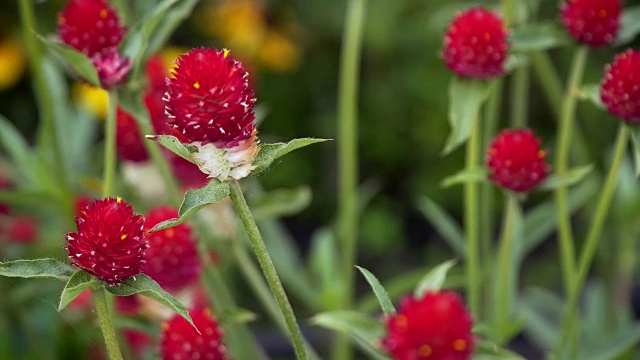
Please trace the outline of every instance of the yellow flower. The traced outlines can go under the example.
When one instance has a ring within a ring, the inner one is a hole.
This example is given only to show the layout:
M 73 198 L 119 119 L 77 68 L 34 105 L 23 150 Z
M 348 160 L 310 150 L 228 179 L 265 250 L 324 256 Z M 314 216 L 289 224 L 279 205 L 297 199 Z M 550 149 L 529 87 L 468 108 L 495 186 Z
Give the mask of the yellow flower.
M 301 51 L 299 47 L 294 44 L 290 38 L 281 32 L 275 30 L 267 32 L 262 46 L 258 55 L 259 61 L 266 67 L 278 72 L 287 72 L 296 69 L 299 64 L 301 56 Z
M 26 64 L 26 59 L 24 51 L 20 43 L 13 36 L 6 36 L 0 40 L 0 70 L 0 91 L 11 87 L 17 83 L 25 72 Z
M 76 103 L 77 103 L 83 108 L 93 114 L 100 119 L 104 119 L 106 115 L 108 104 L 108 94 L 106 90 L 81 82 L 76 82 L 72 88 L 72 97 Z

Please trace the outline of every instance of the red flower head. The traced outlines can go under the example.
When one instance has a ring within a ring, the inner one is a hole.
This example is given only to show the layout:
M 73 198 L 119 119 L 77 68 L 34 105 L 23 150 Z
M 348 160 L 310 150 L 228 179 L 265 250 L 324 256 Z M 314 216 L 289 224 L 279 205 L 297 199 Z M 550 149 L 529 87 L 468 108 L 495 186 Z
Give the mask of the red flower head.
M 32 243 L 38 238 L 37 224 L 36 220 L 28 216 L 16 216 L 9 219 L 5 226 L 4 230 L 5 234 L 10 240 L 23 243 Z
M 628 50 L 616 56 L 612 64 L 606 66 L 604 78 L 602 79 L 600 93 L 601 99 L 612 115 L 619 117 L 631 123 L 640 123 L 640 81 L 640 50 Z
M 146 263 L 143 268 L 143 272 L 155 280 L 164 290 L 175 292 L 180 290 L 198 280 L 201 272 L 201 264 L 198 254 L 196 243 L 193 237 L 191 228 L 185 223 L 168 229 L 146 234 L 150 246 L 146 253 Z M 151 210 L 145 218 L 145 231 L 149 230 L 162 221 L 179 217 L 176 209 L 169 207 L 160 207 Z
M 442 55 L 447 67 L 459 76 L 475 78 L 490 78 L 503 75 L 505 71 L 503 65 L 506 59 L 509 46 L 507 39 L 508 33 L 505 22 L 497 14 L 480 7 L 470 9 L 456 16 L 446 31 Z
M 167 91 L 165 96 L 166 110 L 169 115 L 169 123 L 183 136 L 184 140 L 197 147 L 199 151 L 193 155 L 201 170 L 210 176 L 224 181 L 232 178 L 237 179 L 247 176 L 252 168 L 251 164 L 258 150 L 256 136 L 255 116 L 253 109 L 255 101 L 254 93 L 249 84 L 249 76 L 240 62 L 229 56 L 229 50 L 216 50 L 205 48 L 198 48 L 180 56 L 176 62 L 176 67 L 172 72 L 173 77 L 167 78 Z
M 611 44 L 617 37 L 620 27 L 620 20 L 622 4 L 621 0 L 569 0 L 563 3 L 561 11 L 562 22 L 574 38 L 580 42 L 593 47 L 605 46 Z
M 64 43 L 86 54 L 92 61 L 98 73 L 101 84 L 104 88 L 109 88 L 123 82 L 131 66 L 129 59 L 124 59 L 117 49 L 127 30 L 121 24 L 115 9 L 111 8 L 105 0 L 71 0 L 59 15 L 57 32 Z
M 183 318 L 179 315 L 175 315 L 167 322 L 163 323 L 163 328 L 160 343 L 160 353 L 163 360 L 194 359 L 226 360 L 229 359 L 222 337 L 222 332 L 215 318 L 211 316 L 210 312 L 207 308 L 203 310 L 191 310 L 189 313 L 194 323 L 199 330 L 200 334 Z
M 148 160 L 148 154 L 143 143 L 143 139 L 135 118 L 130 114 L 121 109 L 117 109 L 117 129 L 116 134 L 117 153 L 121 159 L 133 162 L 142 162 Z
M 526 192 L 531 190 L 545 179 L 549 170 L 549 165 L 543 161 L 546 156 L 546 152 L 540 149 L 541 140 L 536 137 L 530 129 L 519 129 L 517 130 L 504 130 L 496 137 L 490 145 L 487 156 L 487 166 L 491 172 L 490 179 L 501 186 L 510 190 L 517 192 Z
M 144 263 L 145 251 L 149 246 L 144 236 L 144 220 L 141 216 L 134 213 L 132 207 L 126 204 L 122 199 L 107 198 L 100 200 L 96 200 L 84 209 L 76 219 L 78 232 L 71 232 L 66 235 L 68 253 L 72 264 L 88 272 L 110 285 L 118 285 L 124 280 L 139 273 Z
M 421 359 L 444 360 L 465 360 L 470 359 L 474 345 L 474 341 L 471 330 L 473 322 L 470 314 L 457 294 L 450 291 L 442 291 L 438 292 L 427 292 L 420 299 L 409 295 L 402 300 L 398 313 L 386 318 L 387 335 L 382 341 L 381 346 L 388 351 L 395 360 L 410 360 Z

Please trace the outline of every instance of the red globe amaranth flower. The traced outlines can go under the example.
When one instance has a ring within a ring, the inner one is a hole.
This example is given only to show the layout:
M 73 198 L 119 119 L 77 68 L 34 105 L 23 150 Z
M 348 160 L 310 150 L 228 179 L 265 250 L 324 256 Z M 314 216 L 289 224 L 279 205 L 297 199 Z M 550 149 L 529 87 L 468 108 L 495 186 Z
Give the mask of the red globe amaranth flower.
M 519 129 L 515 130 L 503 130 L 493 141 L 489 147 L 487 157 L 487 166 L 491 172 L 489 179 L 503 187 L 516 192 L 528 192 L 544 180 L 549 172 L 549 165 L 545 162 L 546 152 L 540 149 L 541 140 L 536 137 L 530 129 Z
M 135 118 L 129 113 L 119 108 L 118 107 L 117 114 L 116 145 L 118 156 L 123 160 L 134 162 L 142 162 L 148 160 L 149 156 L 143 143 L 143 139 Z
M 11 217 L 4 226 L 3 232 L 8 239 L 16 242 L 27 243 L 32 243 L 38 238 L 37 224 L 36 220 L 28 216 L 21 215 L 19 216 Z
M 76 217 L 78 232 L 71 232 L 66 235 L 67 244 L 66 248 L 72 264 L 90 273 L 110 285 L 118 285 L 124 280 L 139 273 L 144 263 L 145 251 L 149 246 L 144 235 L 144 220 L 141 216 L 134 213 L 132 207 L 126 204 L 122 199 L 107 198 L 100 200 L 96 200 L 83 210 L 80 215 Z
M 386 318 L 387 335 L 381 342 L 382 347 L 396 360 L 415 360 L 420 359 L 443 360 L 470 360 L 474 345 L 472 331 L 473 319 L 460 298 L 456 293 L 450 291 L 426 292 L 420 299 L 409 295 L 402 300 L 397 314 Z
M 600 97 L 604 104 L 607 106 L 609 113 L 631 123 L 640 123 L 640 50 L 632 50 L 630 49 L 617 55 L 612 64 L 606 66 L 604 76 L 601 82 Z
M 58 17 L 58 27 L 57 31 L 62 41 L 66 44 L 90 56 L 100 52 L 111 47 L 118 47 L 125 34 L 126 30 L 120 23 L 116 10 L 110 7 L 107 1 L 103 0 L 70 0 Z
M 616 38 L 620 29 L 620 20 L 622 9 L 622 2 L 619 0 L 568 0 L 563 3 L 561 11 L 562 22 L 574 38 L 580 42 L 593 47 L 605 46 L 611 44 Z
M 258 150 L 256 135 L 257 133 L 253 108 L 256 100 L 253 91 L 249 85 L 249 76 L 240 62 L 229 56 L 229 51 L 204 48 L 198 48 L 180 56 L 176 61 L 176 66 L 172 73 L 173 77 L 167 79 L 167 91 L 165 97 L 166 111 L 169 116 L 169 123 L 181 134 L 185 141 L 199 149 L 191 155 L 202 171 L 219 180 L 239 179 L 248 175 L 252 168 L 252 162 Z
M 217 322 L 208 309 L 202 310 L 191 310 L 189 313 L 195 325 L 199 329 L 200 334 L 183 318 L 177 314 L 168 321 L 164 323 L 160 341 L 160 355 L 163 360 L 199 359 L 220 360 L 225 360 L 229 359 L 226 348 L 222 338 L 222 331 Z
M 478 7 L 469 9 L 457 15 L 446 31 L 442 56 L 447 67 L 459 76 L 475 78 L 490 78 L 503 75 L 505 71 L 503 66 L 506 59 L 509 46 L 507 39 L 509 33 L 503 20 L 496 14 L 483 8 Z
M 119 52 L 118 47 L 127 31 L 120 23 L 116 10 L 110 7 L 106 0 L 71 0 L 58 16 L 58 25 L 57 32 L 64 43 L 82 52 L 90 58 L 96 68 L 102 87 L 109 88 L 123 82 L 130 68 L 131 64 L 129 59 L 124 59 Z
M 145 224 L 146 235 L 150 246 L 146 253 L 146 263 L 141 271 L 152 278 L 164 289 L 171 292 L 176 292 L 190 285 L 198 280 L 201 272 L 201 264 L 198 254 L 196 243 L 193 237 L 191 228 L 186 223 L 167 229 L 151 233 L 147 232 L 161 221 L 179 217 L 177 209 L 169 207 L 160 207 L 151 210 L 146 217 Z

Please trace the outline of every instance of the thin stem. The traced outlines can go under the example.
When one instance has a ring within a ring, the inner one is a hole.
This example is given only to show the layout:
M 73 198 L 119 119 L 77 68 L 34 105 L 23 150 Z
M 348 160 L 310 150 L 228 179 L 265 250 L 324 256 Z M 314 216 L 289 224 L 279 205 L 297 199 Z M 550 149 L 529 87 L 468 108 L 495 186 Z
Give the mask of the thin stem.
M 230 198 L 237 213 L 244 227 L 264 275 L 283 315 L 296 353 L 297 359 L 308 359 L 304 345 L 304 341 L 294 313 L 263 240 L 240 187 L 237 182 L 230 182 Z
M 515 1 L 517 0 L 504 0 L 502 4 L 502 14 L 504 19 L 508 26 L 512 26 L 513 25 L 515 12 L 514 10 L 515 6 Z
M 465 183 L 464 192 L 464 221 L 467 243 L 467 262 L 466 266 L 467 286 L 467 295 L 470 309 L 473 315 L 478 317 L 480 308 L 481 272 L 479 250 L 479 215 L 478 192 L 479 184 L 474 181 Z M 479 165 L 480 143 L 480 126 L 478 117 L 474 123 L 470 138 L 467 143 L 466 156 L 466 170 L 476 169 Z
M 110 360 L 122 360 L 123 358 L 119 348 L 115 331 L 111 319 L 107 304 L 106 292 L 103 286 L 92 288 L 94 304 L 97 313 L 108 354 Z
M 496 318 L 496 325 L 503 341 L 509 340 L 502 337 L 504 330 L 508 328 L 509 324 L 509 318 L 512 314 L 513 308 L 513 304 L 510 295 L 515 290 L 511 288 L 513 284 L 512 278 L 517 275 L 513 274 L 510 264 L 512 260 L 511 255 L 513 251 L 513 243 L 515 235 L 514 222 L 516 213 L 520 212 L 518 199 L 516 195 L 512 193 L 508 193 L 505 202 L 504 219 L 500 243 L 497 273 L 497 280 L 495 286 L 497 291 L 496 306 L 495 310 Z
M 576 89 L 580 86 L 584 72 L 588 53 L 588 47 L 582 46 L 576 50 L 571 67 L 570 74 L 561 110 L 561 117 L 559 125 L 556 155 L 554 169 L 557 174 L 562 175 L 567 171 L 571 137 L 574 127 L 575 110 L 577 99 L 577 93 Z M 573 235 L 570 220 L 570 212 L 568 206 L 568 190 L 567 186 L 561 186 L 555 189 L 555 200 L 557 212 L 558 231 L 562 271 L 565 287 L 565 291 L 569 292 L 573 286 L 573 273 L 575 270 L 575 248 Z
M 343 286 L 344 292 L 342 303 L 344 309 L 351 309 L 354 293 L 353 286 L 355 274 L 354 269 L 357 251 L 358 225 L 358 200 L 357 195 L 358 161 L 357 144 L 358 146 L 357 128 L 358 80 L 360 72 L 360 64 L 366 0 L 349 0 L 347 5 L 341 52 L 337 107 L 338 111 L 337 123 L 338 131 L 337 142 L 338 152 L 338 184 L 337 237 L 342 249 L 341 270 L 344 281 Z M 338 336 L 333 349 L 335 359 L 348 359 L 350 351 L 347 339 L 343 336 Z
M 529 66 L 528 65 L 520 67 L 515 71 L 511 79 L 511 84 L 512 88 L 510 100 L 511 106 L 510 123 L 512 127 L 517 128 L 525 127 L 528 123 L 529 87 L 530 83 L 529 78 Z
M 106 121 L 105 122 L 105 135 L 104 158 L 103 185 L 103 197 L 113 196 L 116 168 L 116 116 L 118 101 L 118 94 L 114 89 L 109 92 L 109 97 Z
M 597 203 L 595 212 L 586 236 L 585 245 L 579 260 L 578 272 L 570 291 L 566 315 L 562 333 L 560 340 L 557 346 L 558 356 L 563 350 L 563 345 L 570 343 L 572 329 L 576 328 L 577 305 L 578 299 L 599 243 L 601 233 L 610 205 L 615 188 L 619 171 L 625 152 L 629 138 L 630 132 L 629 128 L 623 123 L 619 126 L 613 157 L 604 185 Z
M 537 76 L 539 82 L 542 88 L 544 94 L 556 118 L 560 119 L 563 95 L 564 92 L 562 83 L 558 74 L 548 54 L 542 51 L 536 51 L 530 53 L 532 67 Z

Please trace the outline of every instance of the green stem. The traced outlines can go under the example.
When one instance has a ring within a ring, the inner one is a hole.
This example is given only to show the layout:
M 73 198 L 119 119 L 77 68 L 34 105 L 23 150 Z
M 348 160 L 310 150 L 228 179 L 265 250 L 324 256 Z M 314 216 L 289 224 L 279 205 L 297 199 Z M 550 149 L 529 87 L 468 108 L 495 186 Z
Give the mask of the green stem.
M 69 202 L 72 197 L 67 176 L 67 166 L 58 140 L 59 138 L 58 129 L 55 125 L 54 108 L 53 99 L 49 94 L 49 90 L 46 79 L 44 67 L 42 49 L 36 37 L 37 29 L 32 0 L 19 0 L 19 8 L 24 40 L 25 41 L 30 64 L 30 71 L 34 78 L 34 85 L 35 95 L 42 123 L 38 130 L 37 137 L 37 142 L 42 148 L 43 156 L 47 158 L 49 149 L 52 153 L 54 165 L 51 170 L 59 184 L 64 200 Z M 72 212 L 70 206 L 68 211 Z
M 143 139 L 146 149 L 154 165 L 159 172 L 162 179 L 165 185 L 168 201 L 176 206 L 180 204 L 182 200 L 179 184 L 175 177 L 171 168 L 164 156 L 163 156 L 159 145 L 154 141 Z M 150 124 L 140 121 L 139 120 L 138 124 L 141 130 L 142 134 L 153 134 Z
M 519 128 L 524 127 L 528 124 L 529 87 L 530 83 L 529 78 L 529 66 L 523 66 L 515 71 L 511 79 L 511 84 L 512 88 L 510 100 L 511 104 L 510 125 L 514 128 Z
M 536 51 L 530 53 L 532 67 L 542 88 L 544 94 L 556 118 L 560 119 L 563 95 L 564 92 L 562 83 L 558 74 L 548 54 L 542 51 Z
M 357 145 L 358 145 L 357 126 L 358 82 L 360 71 L 360 64 L 366 0 L 349 0 L 347 5 L 341 52 L 337 107 L 338 111 L 337 123 L 338 133 L 337 137 L 338 157 L 338 183 L 337 238 L 342 248 L 341 270 L 344 281 L 342 288 L 344 292 L 341 306 L 345 309 L 351 309 L 354 293 L 355 264 L 357 251 L 358 225 L 358 200 L 357 196 L 358 162 Z M 333 349 L 335 359 L 347 359 L 351 356 L 348 340 L 343 336 L 338 336 Z
M 114 196 L 114 187 L 116 167 L 116 121 L 118 101 L 118 94 L 114 89 L 109 92 L 109 97 L 106 121 L 105 122 L 105 134 L 104 157 L 103 188 L 103 197 Z
M 563 345 L 573 343 L 571 329 L 577 328 L 576 324 L 578 299 L 599 243 L 601 233 L 610 205 L 615 188 L 618 174 L 625 152 L 628 142 L 630 133 L 630 129 L 623 123 L 619 126 L 613 157 L 604 185 L 597 203 L 595 212 L 586 236 L 585 245 L 580 257 L 576 276 L 568 298 L 568 304 L 561 337 L 557 346 L 558 358 L 562 357 Z
M 577 89 L 581 83 L 586 63 L 588 52 L 587 46 L 582 46 L 576 50 L 571 67 L 570 74 L 564 98 L 562 103 L 556 154 L 554 169 L 557 174 L 562 175 L 567 171 L 571 137 L 574 127 L 575 110 L 577 99 Z M 570 219 L 570 212 L 568 206 L 568 190 L 567 186 L 561 186 L 555 189 L 555 201 L 557 212 L 558 231 L 562 271 L 565 287 L 567 293 L 572 289 L 574 280 L 573 273 L 575 270 L 575 248 Z
M 515 0 L 504 0 L 502 6 L 502 14 L 504 19 L 508 26 L 513 26 L 514 18 L 514 16 Z
M 119 348 L 115 331 L 111 319 L 107 304 L 106 292 L 103 286 L 92 289 L 94 304 L 100 324 L 108 354 L 110 360 L 122 360 L 123 358 Z
M 237 182 L 230 182 L 230 198 L 237 213 L 244 227 L 264 275 L 283 315 L 296 353 L 297 359 L 308 359 L 304 345 L 304 341 L 294 313 L 263 240 L 240 187 Z
M 479 217 L 478 191 L 479 185 L 476 181 L 465 183 L 464 190 L 464 221 L 467 243 L 467 262 L 466 266 L 467 284 L 467 294 L 470 310 L 475 317 L 479 319 L 480 302 L 481 276 L 481 272 L 479 250 L 479 225 L 478 221 Z M 479 147 L 480 143 L 480 119 L 479 115 L 475 122 L 469 139 L 467 143 L 466 156 L 466 170 L 470 171 L 479 167 L 479 160 L 481 151 Z
M 504 219 L 500 243 L 497 273 L 497 280 L 495 284 L 497 297 L 496 298 L 496 306 L 495 310 L 497 331 L 501 336 L 501 341 L 505 341 L 509 339 L 503 338 L 504 332 L 509 326 L 510 317 L 513 311 L 513 304 L 511 296 L 515 289 L 512 289 L 513 283 L 512 278 L 517 275 L 513 273 L 510 265 L 512 260 L 511 255 L 513 251 L 513 243 L 515 235 L 514 222 L 516 213 L 520 212 L 518 200 L 516 194 L 508 193 L 505 202 Z

